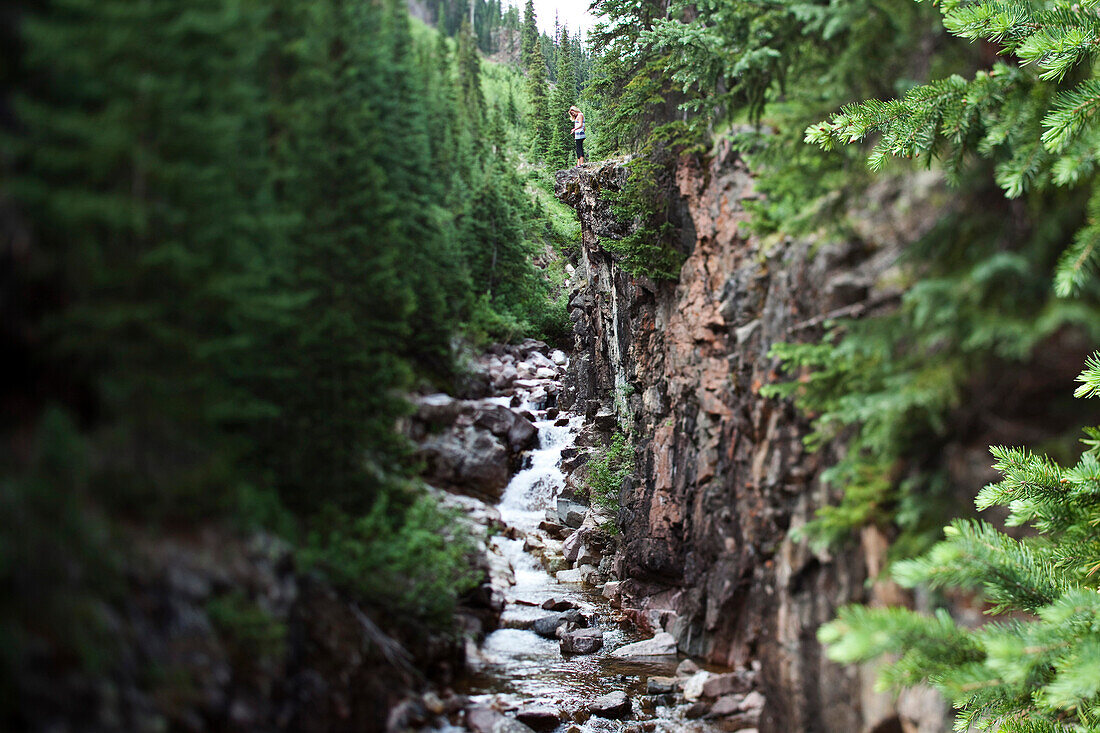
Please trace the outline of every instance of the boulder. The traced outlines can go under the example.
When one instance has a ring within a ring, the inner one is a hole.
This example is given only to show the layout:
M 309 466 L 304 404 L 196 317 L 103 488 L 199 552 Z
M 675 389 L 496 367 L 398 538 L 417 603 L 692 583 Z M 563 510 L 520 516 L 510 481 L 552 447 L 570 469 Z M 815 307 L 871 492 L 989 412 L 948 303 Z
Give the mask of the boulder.
M 605 583 L 602 589 L 602 595 L 609 600 L 609 605 L 613 608 L 620 608 L 622 604 L 622 581 L 610 581 Z
M 536 731 L 549 732 L 557 728 L 561 721 L 560 715 L 559 711 L 550 707 L 542 706 L 521 709 L 516 715 L 516 719 L 527 726 Z
M 526 360 L 537 368 L 545 368 L 553 370 L 556 365 L 554 361 L 542 353 L 534 352 Z
M 600 717 L 612 719 L 622 719 L 631 713 L 631 702 L 624 692 L 616 691 L 600 697 L 589 704 L 588 709 L 591 714 Z
M 753 682 L 751 674 L 746 672 L 734 672 L 723 674 L 714 674 L 705 682 L 702 691 L 702 696 L 708 698 L 718 698 L 733 694 L 744 694 L 750 691 Z
M 709 712 L 710 707 L 707 703 L 701 702 L 695 702 L 685 710 L 684 717 L 692 720 L 701 718 Z
M 699 700 L 702 696 L 702 691 L 704 685 L 711 675 L 711 673 L 706 671 L 699 671 L 683 682 L 683 693 L 686 700 L 693 701 Z
M 676 673 L 678 677 L 691 677 L 701 670 L 694 661 L 690 659 L 685 659 L 677 666 Z
M 536 378 L 543 379 L 554 379 L 557 375 L 555 370 L 551 368 L 545 367 L 539 367 L 536 371 Z
M 646 657 L 671 656 L 677 654 L 677 643 L 674 637 L 666 632 L 658 632 L 653 638 L 624 646 L 611 652 L 612 657 L 627 659 Z
M 586 655 L 596 653 L 603 645 L 603 632 L 597 628 L 587 628 L 564 632 L 561 636 L 559 647 L 562 655 Z
M 467 404 L 446 394 L 436 393 L 415 398 L 416 411 L 415 416 L 417 420 L 430 424 L 439 425 L 448 425 L 454 423 L 458 415 L 467 409 Z
M 550 356 L 551 361 L 558 366 L 566 366 L 568 359 L 565 353 L 560 350 L 554 350 Z
M 531 627 L 533 631 L 544 638 L 553 639 L 557 638 L 558 628 L 564 625 L 586 626 L 586 620 L 578 610 L 572 610 L 541 617 L 533 622 Z
M 424 477 L 429 484 L 456 490 L 476 496 L 498 500 L 511 477 L 511 460 L 508 450 L 487 431 L 471 427 L 467 427 L 437 435 L 429 436 L 419 447 L 418 453 L 425 463 Z
M 711 708 L 709 713 L 709 717 L 723 717 L 735 714 L 740 711 L 744 695 L 727 695 L 718 699 Z
M 556 508 L 553 512 L 553 516 L 547 518 L 560 524 L 576 529 L 580 527 L 583 523 L 588 507 L 578 502 L 567 499 L 559 498 L 556 503 Z
M 549 520 L 545 520 L 539 523 L 538 528 L 554 538 L 561 540 L 568 536 L 569 532 L 569 529 L 558 523 Z
M 502 405 L 491 404 L 479 408 L 473 417 L 474 425 L 487 430 L 495 436 L 506 442 L 512 452 L 517 452 L 537 446 L 537 430 L 533 423 L 520 414 Z
M 593 544 L 598 536 L 598 532 L 590 528 L 582 526 L 565 539 L 562 546 L 562 552 L 566 560 L 576 565 L 597 564 L 600 559 L 600 554 L 594 550 Z
M 577 604 L 567 599 L 549 598 L 541 604 L 541 608 L 544 610 L 560 612 L 577 608 Z
M 661 695 L 673 693 L 679 686 L 680 680 L 675 677 L 653 676 L 647 679 L 647 685 L 646 690 L 648 695 Z
M 569 570 L 562 570 L 555 573 L 555 576 L 558 581 L 566 583 L 585 584 L 593 584 L 598 577 L 598 571 L 593 565 L 584 565 L 578 568 Z
M 742 701 L 739 709 L 742 711 L 759 711 L 763 709 L 766 703 L 766 697 L 758 691 L 754 690 L 746 695 Z
M 466 726 L 475 733 L 530 733 L 533 729 L 515 719 L 509 718 L 497 711 L 487 707 L 475 707 L 467 710 L 466 719 Z
M 497 369 L 490 369 L 490 375 L 494 388 L 500 390 L 505 389 L 513 384 L 519 377 L 518 372 L 513 364 L 509 363 L 504 363 Z
M 604 432 L 609 432 L 614 430 L 618 425 L 618 417 L 614 412 L 608 411 L 599 411 L 593 418 L 593 422 L 597 430 Z

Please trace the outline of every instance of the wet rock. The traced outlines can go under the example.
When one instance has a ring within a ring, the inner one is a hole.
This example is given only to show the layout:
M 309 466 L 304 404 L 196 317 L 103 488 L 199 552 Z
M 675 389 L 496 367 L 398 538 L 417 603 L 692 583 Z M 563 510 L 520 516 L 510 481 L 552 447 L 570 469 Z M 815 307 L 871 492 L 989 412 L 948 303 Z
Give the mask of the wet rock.
M 577 604 L 567 599 L 561 598 L 549 598 L 541 604 L 541 608 L 544 610 L 560 612 L 577 608 Z
M 517 720 L 536 731 L 548 732 L 554 730 L 560 723 L 560 715 L 559 711 L 550 707 L 539 706 L 524 709 L 519 711 L 516 716 Z
M 419 447 L 419 456 L 424 460 L 426 468 L 424 476 L 429 483 L 497 500 L 511 477 L 511 464 L 508 450 L 488 432 L 469 427 L 455 431 L 428 437 Z
M 688 719 L 699 719 L 705 716 L 710 711 L 710 705 L 703 702 L 697 702 L 687 707 L 687 709 L 684 713 L 684 717 Z
M 551 521 L 555 521 L 560 524 L 576 529 L 583 524 L 588 507 L 578 502 L 567 499 L 558 498 L 553 517 L 548 517 Z
M 535 447 L 537 440 L 537 430 L 530 419 L 506 407 L 498 405 L 488 405 L 478 409 L 474 417 L 474 425 L 488 431 L 498 438 L 506 441 L 512 452 L 516 452 Z
M 598 627 L 562 632 L 559 645 L 560 651 L 563 655 L 586 655 L 596 653 L 603 645 L 603 633 Z
M 605 583 L 602 589 L 602 595 L 607 598 L 611 607 L 616 608 L 621 607 L 622 596 L 622 592 L 621 588 L 622 584 L 620 581 L 610 581 Z
M 676 672 L 677 676 L 684 677 L 691 677 L 701 670 L 694 661 L 690 659 L 684 659 L 677 667 Z
M 530 733 L 532 728 L 495 710 L 485 707 L 475 707 L 467 710 L 466 721 L 467 727 L 475 733 Z
M 540 636 L 550 639 L 556 639 L 559 627 L 564 625 L 585 626 L 587 621 L 579 611 L 573 610 L 552 614 L 535 620 L 531 627 L 534 632 Z
M 569 418 L 560 418 L 555 420 L 554 425 L 558 427 L 564 427 L 569 425 Z
M 568 360 L 566 354 L 560 350 L 555 350 L 551 353 L 550 358 L 553 363 L 558 366 L 565 366 Z
M 600 556 L 594 547 L 594 541 L 598 539 L 598 532 L 582 526 L 565 539 L 562 546 L 562 552 L 566 560 L 577 565 L 595 564 L 599 562 Z
M 685 699 L 691 701 L 695 701 L 702 697 L 703 687 L 712 674 L 706 671 L 699 671 L 683 682 L 682 688 Z
M 591 714 L 600 717 L 612 719 L 622 719 L 631 713 L 631 703 L 625 692 L 616 691 L 600 697 L 589 704 L 588 709 Z
M 624 646 L 611 652 L 612 656 L 626 659 L 675 655 L 677 651 L 677 643 L 674 637 L 666 632 L 659 632 L 653 638 Z
M 543 564 L 546 570 L 553 575 L 568 570 L 568 564 L 563 557 L 547 555 L 543 559 Z
M 718 698 L 732 694 L 743 694 L 748 693 L 752 686 L 753 680 L 751 673 L 740 671 L 731 673 L 712 675 L 704 684 L 702 690 L 702 696 L 708 698 Z
M 556 369 L 544 367 L 540 367 L 536 370 L 535 377 L 541 379 L 554 379 L 557 375 Z
M 578 568 L 569 570 L 562 570 L 555 573 L 555 578 L 561 582 L 592 585 L 598 577 L 598 571 L 593 565 L 584 565 Z
M 560 540 L 564 540 L 571 531 L 561 524 L 549 520 L 545 520 L 539 523 L 538 528 L 554 538 Z
M 506 616 L 501 619 L 500 628 L 520 630 L 531 630 L 534 622 L 534 619 L 509 617 Z
M 596 414 L 593 419 L 593 423 L 596 428 L 603 432 L 609 432 L 614 430 L 618 425 L 618 418 L 617 414 L 611 411 L 601 411 Z
M 766 699 L 764 695 L 755 690 L 748 693 L 742 702 L 739 709 L 744 711 L 753 710 L 759 711 L 763 709 L 766 703 Z
M 742 703 L 744 699 L 744 695 L 727 695 L 718 699 L 711 708 L 708 717 L 722 717 L 731 715 L 740 711 Z
M 677 677 L 652 676 L 647 679 L 647 694 L 652 695 L 659 695 L 672 693 L 679 687 L 680 681 Z

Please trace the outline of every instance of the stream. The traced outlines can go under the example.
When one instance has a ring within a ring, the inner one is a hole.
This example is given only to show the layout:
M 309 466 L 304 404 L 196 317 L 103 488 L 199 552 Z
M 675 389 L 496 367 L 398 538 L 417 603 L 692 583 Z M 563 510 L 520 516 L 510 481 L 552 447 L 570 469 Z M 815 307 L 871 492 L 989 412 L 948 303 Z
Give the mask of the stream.
M 675 677 L 681 656 L 650 657 L 640 662 L 612 657 L 613 650 L 642 639 L 633 629 L 615 622 L 615 613 L 598 589 L 560 581 L 545 569 L 542 559 L 524 548 L 529 537 L 549 539 L 539 528 L 567 482 L 560 466 L 564 449 L 572 447 L 583 425 L 583 417 L 537 409 L 527 402 L 519 407 L 534 413 L 540 447 L 530 452 L 528 465 L 513 477 L 497 506 L 504 522 L 515 532 L 493 538 L 494 546 L 511 564 L 515 583 L 508 589 L 500 628 L 488 635 L 468 663 L 468 671 L 457 687 L 475 704 L 509 716 L 520 715 L 539 730 L 561 733 L 618 732 L 623 733 L 724 730 L 704 721 L 684 719 L 685 706 L 672 706 L 672 700 L 647 695 L 647 681 L 650 676 Z M 557 639 L 544 638 L 530 629 L 532 622 L 551 613 L 540 606 L 551 598 L 575 606 L 603 631 L 603 647 L 591 655 L 563 656 Z M 589 706 L 596 698 L 621 690 L 630 700 L 632 710 L 621 721 L 589 714 Z M 499 715 L 493 731 L 529 730 L 509 721 L 501 729 Z M 548 714 L 541 723 L 531 721 L 532 710 Z M 471 722 L 470 729 L 483 729 Z M 558 715 L 556 724 L 549 713 Z

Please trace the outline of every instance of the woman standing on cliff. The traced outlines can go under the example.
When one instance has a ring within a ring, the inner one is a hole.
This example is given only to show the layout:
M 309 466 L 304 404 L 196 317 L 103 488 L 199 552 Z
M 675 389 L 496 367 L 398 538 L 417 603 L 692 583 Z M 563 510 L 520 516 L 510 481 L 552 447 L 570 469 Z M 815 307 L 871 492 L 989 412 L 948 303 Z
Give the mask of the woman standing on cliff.
M 578 159 L 577 166 L 584 165 L 584 157 L 583 142 L 586 136 L 584 116 L 580 109 L 575 106 L 571 106 L 569 110 L 569 115 L 574 124 L 573 129 L 573 134 L 575 139 L 576 153 Z

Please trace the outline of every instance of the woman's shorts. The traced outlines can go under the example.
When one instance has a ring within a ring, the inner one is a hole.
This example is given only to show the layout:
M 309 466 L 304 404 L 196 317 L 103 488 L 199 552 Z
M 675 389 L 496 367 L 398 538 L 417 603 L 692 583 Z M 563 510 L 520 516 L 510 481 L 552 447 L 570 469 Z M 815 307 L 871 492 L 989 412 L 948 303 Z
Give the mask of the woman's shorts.
M 575 139 L 576 153 L 576 157 L 580 158 L 584 157 L 584 153 L 583 146 L 584 139 Z

